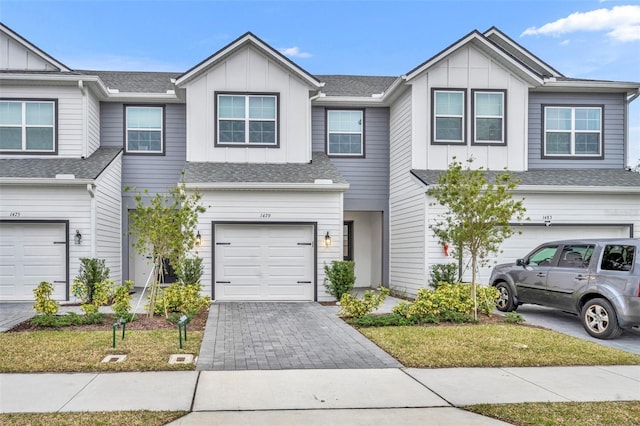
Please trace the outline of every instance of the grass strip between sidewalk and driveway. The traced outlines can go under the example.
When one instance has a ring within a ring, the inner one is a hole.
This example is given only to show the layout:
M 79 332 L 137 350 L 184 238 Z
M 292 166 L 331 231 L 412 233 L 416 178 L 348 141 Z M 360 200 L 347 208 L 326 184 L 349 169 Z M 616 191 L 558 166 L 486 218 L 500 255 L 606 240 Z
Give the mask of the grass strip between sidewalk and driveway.
M 406 367 L 426 368 L 479 367 L 524 367 L 547 366 L 612 365 L 640 365 L 640 355 L 606 347 L 557 332 L 528 326 L 505 324 L 488 324 L 482 325 L 369 327 L 359 328 L 360 332 L 398 360 Z
M 182 411 L 150 411 L 144 410 L 139 411 L 99 412 L 89 412 L 75 413 L 71 412 L 37 413 L 0 414 L 0 424 L 4 425 L 27 426 L 80 426 L 91 425 L 114 426 L 126 425 L 129 426 L 161 426 L 173 421 L 189 413 Z
M 497 419 L 519 426 L 574 426 L 597 425 L 637 426 L 640 418 L 640 401 L 617 402 L 557 402 L 498 404 L 486 404 L 464 407 L 466 410 Z
M 115 372 L 148 371 L 195 370 L 195 364 L 176 364 L 170 365 L 168 361 L 171 354 L 191 354 L 198 356 L 204 332 L 196 331 L 188 332 L 187 341 L 183 341 L 183 349 L 179 349 L 179 334 L 177 330 L 131 331 L 127 330 L 124 340 L 121 340 L 121 331 L 116 331 L 116 348 L 113 348 L 112 331 L 40 331 L 0 334 L 0 373 L 69 372 Z M 125 362 L 102 362 L 106 355 L 127 354 Z

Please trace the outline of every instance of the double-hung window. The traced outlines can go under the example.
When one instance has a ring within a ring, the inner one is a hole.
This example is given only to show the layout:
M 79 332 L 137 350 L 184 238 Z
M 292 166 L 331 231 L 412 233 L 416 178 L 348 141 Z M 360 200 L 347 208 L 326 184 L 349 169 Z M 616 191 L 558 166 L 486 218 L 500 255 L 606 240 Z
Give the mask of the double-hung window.
M 331 156 L 364 156 L 364 115 L 363 110 L 327 110 L 327 154 Z
M 164 107 L 160 106 L 125 106 L 125 139 L 125 148 L 127 153 L 136 154 L 164 154 Z
M 473 113 L 472 144 L 506 144 L 506 124 L 505 91 L 495 90 L 472 90 L 472 107 Z
M 53 100 L 6 100 L 0 100 L 0 151 L 7 153 L 56 153 L 57 146 L 56 141 L 56 112 L 57 102 Z
M 278 94 L 238 94 L 216 93 L 216 145 L 237 146 L 277 146 L 279 141 L 278 134 Z
M 602 127 L 603 107 L 599 106 L 543 106 L 544 126 L 544 146 L 543 157 L 589 157 L 600 158 L 602 154 L 602 144 L 603 136 Z
M 465 144 L 465 91 L 461 89 L 432 89 L 432 109 L 433 113 L 432 132 L 432 142 L 443 144 Z

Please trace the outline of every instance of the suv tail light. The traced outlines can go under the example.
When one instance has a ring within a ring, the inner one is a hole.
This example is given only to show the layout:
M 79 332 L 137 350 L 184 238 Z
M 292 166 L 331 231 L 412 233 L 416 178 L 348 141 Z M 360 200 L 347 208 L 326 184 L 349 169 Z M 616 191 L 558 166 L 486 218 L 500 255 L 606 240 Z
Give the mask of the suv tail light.
M 640 297 L 640 280 L 638 286 L 638 291 L 637 296 Z

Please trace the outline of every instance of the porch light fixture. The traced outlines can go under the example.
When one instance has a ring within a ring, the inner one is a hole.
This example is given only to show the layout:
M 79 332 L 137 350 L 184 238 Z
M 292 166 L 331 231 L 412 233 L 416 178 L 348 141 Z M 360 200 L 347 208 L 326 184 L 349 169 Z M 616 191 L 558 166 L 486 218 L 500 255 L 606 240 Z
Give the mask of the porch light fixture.
M 82 235 L 80 231 L 78 230 L 76 230 L 74 237 L 74 241 L 76 245 L 77 245 L 81 244 L 82 240 Z
M 195 246 L 201 246 L 202 242 L 202 238 L 200 233 L 201 232 L 197 231 L 197 234 L 195 238 Z
M 330 247 L 332 242 L 331 236 L 330 235 L 328 231 L 327 232 L 324 238 L 324 244 L 326 247 Z

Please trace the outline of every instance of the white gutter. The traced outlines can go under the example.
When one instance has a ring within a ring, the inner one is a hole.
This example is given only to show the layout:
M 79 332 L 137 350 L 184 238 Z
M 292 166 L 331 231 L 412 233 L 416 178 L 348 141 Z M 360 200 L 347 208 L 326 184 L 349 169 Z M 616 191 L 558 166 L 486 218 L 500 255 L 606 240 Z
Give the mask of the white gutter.
M 83 80 L 81 78 L 78 82 L 78 87 L 82 94 L 82 131 L 81 129 L 82 137 L 82 143 L 81 156 L 83 159 L 88 157 L 88 142 L 87 138 L 88 130 L 88 99 L 87 90 L 84 86 Z
M 97 211 L 95 195 L 95 184 L 93 183 L 91 184 L 87 184 L 86 187 L 90 197 L 90 227 L 91 245 L 90 249 L 92 258 L 96 258 L 97 236 Z
M 274 190 L 283 191 L 319 191 L 342 192 L 348 190 L 350 186 L 348 183 L 323 183 L 273 183 L 261 182 L 257 183 L 253 182 L 226 182 L 204 183 L 185 183 L 186 189 L 213 190 L 236 190 L 251 191 L 249 190 L 264 191 Z
M 384 96 L 377 95 L 376 97 L 368 97 L 346 96 L 323 96 L 316 100 L 315 104 L 320 106 L 325 105 L 342 105 L 365 106 L 380 106 L 384 104 L 383 100 Z
M 31 185 L 54 186 L 75 186 L 80 185 L 84 186 L 88 184 L 93 184 L 95 180 L 91 179 L 60 178 L 25 178 L 5 177 L 0 179 L 0 185 Z
M 532 193 L 542 192 L 545 193 L 606 193 L 631 194 L 640 193 L 640 187 L 636 186 L 571 186 L 561 185 L 563 186 L 555 185 L 518 185 L 513 192 Z
M 626 167 L 628 165 L 629 157 L 629 153 L 631 149 L 629 137 L 630 119 L 631 121 L 630 112 L 630 103 L 632 102 L 640 96 L 640 87 L 635 92 L 627 97 L 625 107 L 625 115 L 626 119 L 624 123 L 624 135 L 623 133 L 624 153 L 623 163 Z

